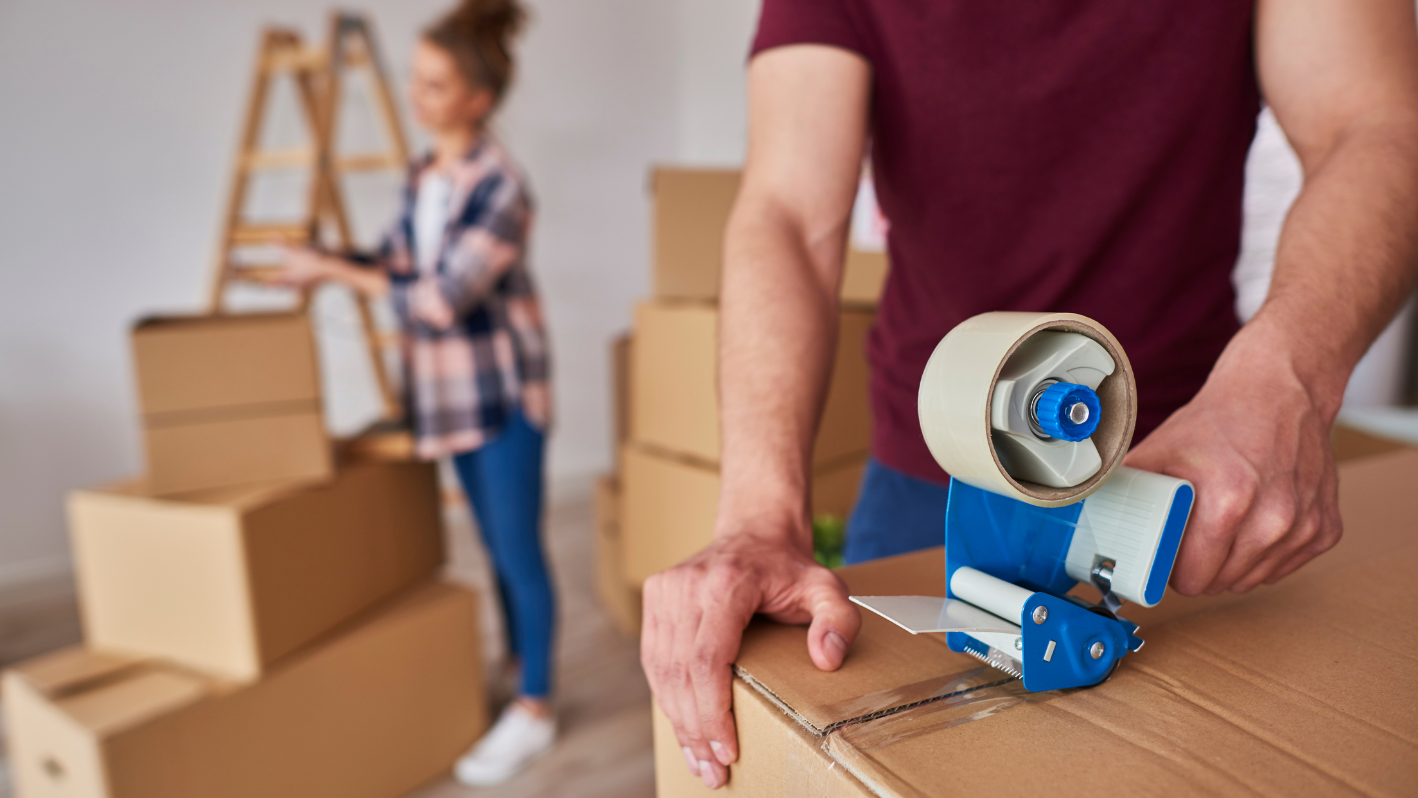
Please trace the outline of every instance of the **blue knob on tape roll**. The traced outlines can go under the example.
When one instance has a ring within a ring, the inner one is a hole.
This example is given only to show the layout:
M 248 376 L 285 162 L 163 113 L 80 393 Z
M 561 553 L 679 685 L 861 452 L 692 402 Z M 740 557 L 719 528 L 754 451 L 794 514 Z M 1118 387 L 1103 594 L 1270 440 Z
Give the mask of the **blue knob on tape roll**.
M 1101 405 L 1097 394 L 1087 386 L 1072 383 L 1056 382 L 1049 385 L 1039 393 L 1034 402 L 1034 420 L 1043 433 L 1054 438 L 1074 442 L 1085 440 L 1097 429 L 1101 419 Z

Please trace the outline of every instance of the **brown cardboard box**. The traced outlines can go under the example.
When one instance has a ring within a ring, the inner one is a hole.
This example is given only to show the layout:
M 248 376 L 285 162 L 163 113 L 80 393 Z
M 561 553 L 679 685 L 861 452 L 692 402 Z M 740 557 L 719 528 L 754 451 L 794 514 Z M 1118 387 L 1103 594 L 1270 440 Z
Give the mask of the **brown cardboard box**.
M 618 336 L 612 341 L 610 354 L 611 374 L 612 432 L 613 436 L 612 443 L 617 447 L 629 441 L 632 415 L 630 398 L 631 388 L 631 367 L 633 340 L 631 334 L 627 333 Z
M 631 438 L 636 444 L 714 464 L 720 457 L 719 412 L 717 402 L 717 307 L 700 303 L 645 302 L 636 308 L 636 340 L 632 355 L 631 382 Z M 866 337 L 874 316 L 864 311 L 844 311 L 840 317 L 839 341 L 826 403 L 814 448 L 814 463 L 821 464 L 865 453 L 870 448 L 871 418 L 868 389 L 869 371 L 866 359 Z
M 1379 436 L 1338 422 L 1332 429 L 1332 440 L 1336 461 L 1340 462 L 1387 453 L 1400 450 L 1408 446 L 1403 442 Z
M 621 449 L 621 516 L 624 553 L 624 574 L 629 584 L 638 588 L 646 578 L 687 558 L 712 542 L 721 479 L 716 469 L 683 460 L 666 457 L 633 445 Z M 863 455 L 819 466 L 812 477 L 812 513 L 848 517 L 854 504 L 867 458 Z
M 840 297 L 844 306 L 851 307 L 872 308 L 877 305 L 884 289 L 889 263 L 886 252 L 872 252 L 854 249 L 849 249 L 845 258 Z
M 333 474 L 331 447 L 324 427 L 317 360 L 309 320 L 303 313 L 150 318 L 136 324 L 132 337 L 151 491 L 161 494 L 283 479 L 327 480 Z
M 1118 795 L 1270 795 L 1411 794 L 1418 772 L 1418 629 L 1401 610 L 1418 602 L 1418 537 L 1413 534 L 1418 508 L 1418 453 L 1411 450 L 1354 461 L 1341 468 L 1341 507 L 1347 531 L 1339 546 L 1276 585 L 1241 595 L 1186 597 L 1171 593 L 1152 610 L 1127 605 L 1124 615 L 1139 624 L 1147 647 L 1125 659 L 1110 681 L 1090 689 L 1027 694 L 1018 682 L 946 648 L 937 635 L 911 636 L 870 612 L 843 668 L 834 674 L 817 671 L 805 655 L 805 629 L 754 621 L 739 653 L 734 691 L 744 758 L 732 770 L 726 796 L 828 795 L 937 796 L 964 794 L 1096 796 L 1101 788 Z M 943 551 L 936 549 L 841 570 L 850 588 L 857 594 L 943 594 Z M 663 716 L 656 712 L 656 761 L 660 798 L 709 795 L 700 782 L 685 776 L 683 758 Z
M 336 439 L 334 443 L 337 465 L 358 462 L 403 462 L 416 460 L 415 445 L 412 431 L 401 422 L 385 421 L 376 422 L 352 437 Z
M 619 631 L 628 637 L 636 637 L 640 634 L 642 615 L 641 589 L 627 584 L 624 573 L 624 545 L 622 537 L 620 517 L 620 491 L 618 479 L 613 475 L 604 475 L 596 481 L 595 496 L 596 554 L 597 561 L 595 577 L 596 592 L 601 604 Z
M 71 534 L 86 641 L 95 647 L 144 656 L 162 657 L 235 680 L 256 679 L 274 662 L 396 592 L 433 577 L 443 560 L 443 536 L 435 466 L 427 463 L 367 463 L 343 468 L 333 484 L 312 486 L 286 483 L 216 489 L 176 497 L 156 498 L 139 481 L 74 492 L 69 500 Z
M 19 666 L 3 675 L 3 701 L 12 772 L 21 798 L 391 798 L 440 775 L 485 730 L 486 716 L 475 595 L 465 588 L 436 584 L 416 591 L 298 656 L 257 684 L 236 686 L 158 662 L 131 659 L 84 649 L 70 649 Z
M 715 301 L 719 295 L 724 233 L 740 182 L 740 170 L 657 167 L 652 173 L 651 184 L 654 211 L 653 284 L 655 296 L 668 299 Z M 884 254 L 849 250 L 845 260 L 842 293 L 843 302 L 855 305 L 875 305 L 880 294 L 888 263 Z

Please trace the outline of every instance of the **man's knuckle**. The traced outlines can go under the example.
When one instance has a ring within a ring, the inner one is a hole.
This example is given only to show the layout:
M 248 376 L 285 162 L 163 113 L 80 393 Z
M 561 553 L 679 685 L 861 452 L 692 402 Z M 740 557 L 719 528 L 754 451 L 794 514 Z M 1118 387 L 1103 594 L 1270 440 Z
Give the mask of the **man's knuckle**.
M 718 661 L 708 652 L 698 652 L 690 659 L 689 672 L 695 681 L 706 681 L 715 675 L 718 669 Z
M 1213 501 L 1213 516 L 1217 525 L 1213 531 L 1218 536 L 1222 536 L 1241 522 L 1248 510 L 1251 500 L 1250 491 L 1234 486 L 1228 486 L 1218 490 Z

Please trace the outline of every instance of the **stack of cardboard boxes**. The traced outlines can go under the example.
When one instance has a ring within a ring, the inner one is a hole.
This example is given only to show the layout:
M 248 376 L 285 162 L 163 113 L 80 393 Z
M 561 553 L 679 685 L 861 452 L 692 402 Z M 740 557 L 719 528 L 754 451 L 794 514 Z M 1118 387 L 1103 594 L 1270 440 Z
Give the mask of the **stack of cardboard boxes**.
M 702 549 L 712 538 L 719 491 L 720 434 L 716 384 L 718 296 L 724 230 L 740 179 L 736 170 L 661 169 L 652 174 L 654 221 L 653 271 L 654 297 L 636 307 L 633 335 L 617 340 L 612 347 L 617 473 L 602 478 L 598 491 L 599 594 L 622 630 L 637 632 L 640 616 L 638 592 L 645 579 Z M 838 348 L 821 427 L 814 446 L 812 513 L 845 517 L 851 510 L 871 439 L 865 340 L 886 270 L 885 254 L 851 249 L 847 258 Z
M 86 645 L 21 664 L 3 677 L 5 718 L 19 798 L 393 797 L 443 773 L 486 727 L 475 595 L 438 579 L 445 552 L 435 466 L 411 461 L 335 462 L 322 419 L 316 352 L 308 320 L 302 313 L 159 319 L 138 324 L 133 338 L 148 464 L 145 477 L 74 492 L 68 507 Z

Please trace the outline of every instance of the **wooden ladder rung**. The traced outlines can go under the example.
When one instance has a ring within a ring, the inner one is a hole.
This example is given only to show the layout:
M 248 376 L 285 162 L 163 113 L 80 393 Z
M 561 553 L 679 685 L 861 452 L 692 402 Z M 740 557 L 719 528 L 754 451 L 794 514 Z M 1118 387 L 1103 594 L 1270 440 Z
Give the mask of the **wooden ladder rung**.
M 284 271 L 283 267 L 271 265 L 246 265 L 230 264 L 228 267 L 231 281 L 236 281 L 269 285 L 274 284 Z
M 328 64 L 328 54 L 324 48 L 304 47 L 289 47 L 267 54 L 261 68 L 268 73 L 295 71 L 315 71 L 325 69 Z
M 272 244 L 285 242 L 296 243 L 307 242 L 311 236 L 309 226 L 305 224 L 271 224 L 243 224 L 236 227 L 231 231 L 230 241 L 232 245 Z
M 390 153 L 367 153 L 340 157 L 336 163 L 337 170 L 343 172 L 380 170 L 387 169 L 402 168 L 404 164 L 401 159 Z
M 268 169 L 295 168 L 304 168 L 314 164 L 314 152 L 310 147 L 279 150 L 272 150 L 249 152 L 242 158 L 242 167 L 248 171 Z

